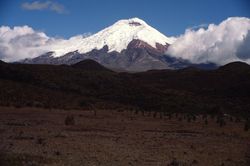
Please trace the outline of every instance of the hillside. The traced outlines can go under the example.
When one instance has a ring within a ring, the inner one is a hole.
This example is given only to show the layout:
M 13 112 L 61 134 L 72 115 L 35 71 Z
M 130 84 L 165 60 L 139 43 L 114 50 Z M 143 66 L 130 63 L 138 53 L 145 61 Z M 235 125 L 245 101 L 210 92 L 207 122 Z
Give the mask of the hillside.
M 190 68 L 179 70 L 153 70 L 145 72 L 130 74 L 132 73 L 119 73 L 113 72 L 106 68 L 91 60 L 87 60 L 71 66 L 63 65 L 59 66 L 53 65 L 8 64 L 6 63 L 0 63 L 0 105 L 4 106 L 57 108 L 66 109 L 86 109 L 94 107 L 98 108 L 125 109 L 135 109 L 145 111 L 178 112 L 201 113 L 230 113 L 244 116 L 249 115 L 250 105 L 250 70 L 248 65 L 238 62 L 237 66 L 235 63 L 229 64 L 216 70 L 202 70 L 194 68 Z M 242 66 L 243 70 L 239 70 L 239 66 Z

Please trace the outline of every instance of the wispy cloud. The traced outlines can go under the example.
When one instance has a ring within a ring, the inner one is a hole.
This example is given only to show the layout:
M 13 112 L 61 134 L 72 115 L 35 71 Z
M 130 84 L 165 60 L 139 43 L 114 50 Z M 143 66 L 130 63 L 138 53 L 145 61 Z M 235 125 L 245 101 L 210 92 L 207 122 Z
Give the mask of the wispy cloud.
M 57 2 L 47 1 L 35 1 L 33 2 L 25 2 L 21 4 L 21 8 L 25 10 L 49 10 L 55 12 L 59 14 L 64 14 L 68 13 L 68 12 L 65 7 L 61 4 Z
M 202 23 L 204 24 L 196 25 L 188 28 L 186 29 L 195 30 L 202 28 L 206 28 L 210 25 L 208 24 Z

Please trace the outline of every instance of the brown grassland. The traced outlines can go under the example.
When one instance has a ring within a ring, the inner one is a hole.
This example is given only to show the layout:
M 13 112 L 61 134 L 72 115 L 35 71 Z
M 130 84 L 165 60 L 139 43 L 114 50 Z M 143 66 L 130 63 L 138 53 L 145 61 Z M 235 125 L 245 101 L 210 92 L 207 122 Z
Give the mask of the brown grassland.
M 142 113 L 128 110 L 62 110 L 35 108 L 22 108 L 0 107 L 0 165 L 7 166 L 17 165 L 30 166 L 42 165 L 57 166 L 70 165 L 74 166 L 95 165 L 120 165 L 155 165 L 164 166 L 171 165 L 175 166 L 182 165 L 193 165 L 244 166 L 250 165 L 250 131 L 244 131 L 244 120 L 233 118 L 235 117 L 225 116 L 225 124 L 221 125 L 216 122 L 216 117 L 209 116 L 205 117 L 197 115 L 190 120 L 185 114 L 174 114 L 167 116 L 147 112 L 143 115 Z

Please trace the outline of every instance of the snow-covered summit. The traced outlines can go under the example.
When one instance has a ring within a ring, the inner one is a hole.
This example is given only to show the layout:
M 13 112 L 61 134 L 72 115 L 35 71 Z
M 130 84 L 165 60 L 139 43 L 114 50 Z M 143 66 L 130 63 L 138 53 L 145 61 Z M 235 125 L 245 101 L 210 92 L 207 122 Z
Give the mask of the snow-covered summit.
M 94 49 L 100 49 L 107 45 L 109 49 L 109 52 L 115 51 L 120 52 L 124 49 L 126 49 L 128 45 L 132 40 L 137 39 L 145 42 L 151 46 L 155 48 L 157 43 L 163 45 L 172 44 L 175 39 L 167 37 L 152 27 L 142 20 L 138 18 L 131 18 L 133 19 L 121 20 L 118 21 L 112 25 L 100 31 L 99 32 L 88 37 L 80 36 L 72 38 L 68 40 L 63 40 L 59 42 L 54 46 L 52 48 L 54 53 L 53 56 L 55 57 L 59 57 L 66 54 L 77 50 L 80 53 L 85 53 L 89 52 Z

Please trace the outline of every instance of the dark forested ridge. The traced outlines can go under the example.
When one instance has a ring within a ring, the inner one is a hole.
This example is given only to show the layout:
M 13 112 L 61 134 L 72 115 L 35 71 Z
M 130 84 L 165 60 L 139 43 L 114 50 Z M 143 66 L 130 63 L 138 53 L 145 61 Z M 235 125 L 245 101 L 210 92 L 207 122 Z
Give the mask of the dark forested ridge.
M 250 66 L 244 63 L 238 62 L 231 63 L 214 70 L 202 70 L 193 67 L 177 70 L 154 70 L 138 73 L 116 73 L 106 68 L 91 60 L 86 60 L 71 66 L 63 65 L 59 66 L 53 65 L 10 64 L 0 62 L 0 105 L 4 106 L 27 107 L 39 107 L 69 109 L 86 109 L 94 107 L 99 108 L 122 109 L 134 109 L 144 111 L 177 112 L 200 113 L 225 113 L 245 115 L 249 116 L 250 108 Z

